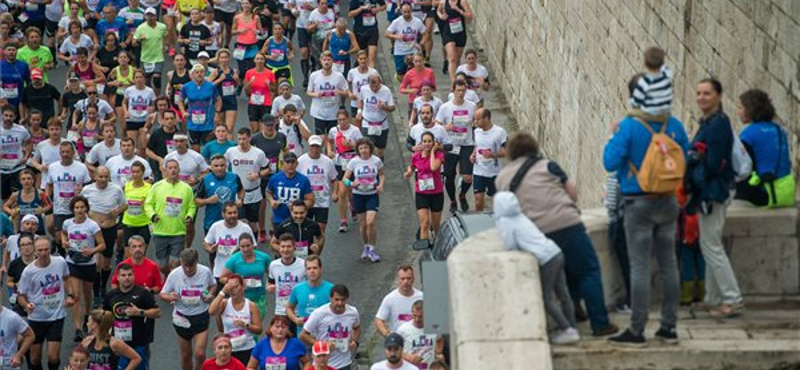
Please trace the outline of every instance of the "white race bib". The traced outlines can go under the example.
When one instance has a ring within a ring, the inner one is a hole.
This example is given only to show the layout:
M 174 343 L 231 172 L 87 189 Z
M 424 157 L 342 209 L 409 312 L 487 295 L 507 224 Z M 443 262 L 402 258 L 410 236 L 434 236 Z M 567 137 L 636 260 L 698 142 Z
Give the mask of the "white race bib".
M 434 190 L 435 186 L 434 179 L 432 175 L 430 174 L 426 174 L 424 175 L 420 175 L 417 181 L 419 191 L 427 191 Z
M 263 93 L 259 92 L 253 92 L 251 96 L 250 103 L 252 105 L 263 105 L 265 101 L 265 96 Z
M 128 215 L 133 216 L 138 216 L 143 214 L 143 202 L 140 200 L 127 199 L 127 203 L 128 207 L 127 211 Z
M 345 72 L 345 62 L 343 61 L 338 61 L 334 60 L 332 67 L 332 69 L 336 72 L 344 74 Z
M 182 204 L 183 200 L 180 198 L 170 197 L 166 197 L 165 215 L 168 217 L 180 217 L 182 209 Z
M 176 326 L 181 328 L 188 329 L 191 327 L 191 324 L 187 318 L 176 311 L 173 314 L 172 323 Z
M 191 119 L 194 124 L 201 125 L 205 124 L 206 120 L 206 111 L 194 110 L 191 114 Z
M 448 21 L 450 22 L 449 23 L 450 33 L 455 34 L 457 34 L 463 32 L 464 28 L 463 29 L 463 24 L 460 18 L 453 18 Z
M 181 293 L 180 295 L 182 303 L 189 306 L 196 306 L 201 304 L 202 300 L 202 292 L 197 289 L 181 289 Z
M 132 330 L 132 320 L 119 320 L 114 322 L 114 336 L 118 339 L 122 341 L 131 341 L 133 337 Z
M 246 48 L 243 46 L 238 46 L 234 49 L 233 54 L 233 58 L 240 61 L 243 60 L 246 53 Z
M 61 303 L 59 293 L 60 289 L 49 294 L 44 294 L 42 303 L 45 308 L 49 310 L 53 310 L 59 307 Z
M 250 278 L 244 278 L 244 284 L 246 288 L 261 288 L 262 286 L 262 282 L 260 279 Z
M 363 25 L 367 27 L 376 25 L 376 17 L 370 12 L 372 11 L 366 11 L 363 13 L 362 21 Z
M 225 96 L 234 96 L 235 94 L 235 82 L 231 81 L 223 81 L 222 84 L 222 95 Z
M 144 72 L 149 74 L 154 72 L 155 71 L 156 63 L 149 63 L 143 62 L 142 64 L 144 71 Z

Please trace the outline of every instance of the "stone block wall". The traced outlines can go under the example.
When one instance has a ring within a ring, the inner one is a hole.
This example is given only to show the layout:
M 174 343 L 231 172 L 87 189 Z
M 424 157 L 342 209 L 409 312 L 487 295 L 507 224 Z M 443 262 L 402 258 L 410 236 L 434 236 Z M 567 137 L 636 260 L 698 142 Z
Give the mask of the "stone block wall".
M 649 46 L 658 45 L 667 51 L 669 64 L 675 71 L 674 92 L 674 114 L 684 122 L 691 134 L 696 129 L 699 112 L 694 102 L 696 81 L 713 75 L 722 81 L 725 91 L 724 108 L 738 127 L 742 124 L 735 117 L 735 99 L 748 88 L 762 88 L 771 95 L 781 121 L 788 129 L 796 156 L 800 131 L 800 1 L 788 0 L 470 0 L 477 18 L 471 25 L 473 35 L 483 49 L 483 58 L 494 72 L 493 79 L 501 84 L 509 105 L 521 129 L 533 133 L 541 142 L 546 153 L 557 161 L 577 180 L 582 207 L 600 205 L 605 174 L 602 165 L 602 149 L 607 139 L 608 125 L 623 116 L 627 99 L 626 83 L 631 76 L 643 69 L 642 51 Z

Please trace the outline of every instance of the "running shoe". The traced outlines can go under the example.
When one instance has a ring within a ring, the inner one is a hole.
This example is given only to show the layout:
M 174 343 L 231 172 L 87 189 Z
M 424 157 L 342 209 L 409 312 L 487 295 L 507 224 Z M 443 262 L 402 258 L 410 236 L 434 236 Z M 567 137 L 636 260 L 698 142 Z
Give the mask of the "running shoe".
M 349 229 L 348 224 L 346 221 L 341 221 L 340 226 L 338 230 L 340 233 L 344 233 L 348 232 Z
M 261 243 L 266 243 L 267 241 L 267 237 L 266 232 L 265 230 L 261 230 L 259 231 L 258 242 Z
M 469 210 L 469 204 L 467 199 L 465 195 L 460 195 L 459 198 L 459 204 L 460 202 L 462 212 L 468 212 Z
M 368 250 L 368 256 L 372 263 L 380 262 L 381 257 L 373 246 L 370 246 Z
M 361 257 L 361 259 L 366 259 L 370 258 L 370 246 L 366 245 L 365 245 L 362 252 Z

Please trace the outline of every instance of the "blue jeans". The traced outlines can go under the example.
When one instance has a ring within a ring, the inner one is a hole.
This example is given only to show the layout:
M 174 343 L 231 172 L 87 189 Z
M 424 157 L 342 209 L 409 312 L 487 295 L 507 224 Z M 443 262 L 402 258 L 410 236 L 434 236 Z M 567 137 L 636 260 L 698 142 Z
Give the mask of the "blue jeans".
M 142 360 L 136 370 L 149 370 L 149 346 L 145 345 L 146 346 L 131 346 L 132 349 L 138 353 Z M 130 360 L 123 356 L 119 356 L 117 370 L 125 370 Z
M 600 268 L 596 253 L 584 225 L 582 223 L 546 234 L 547 237 L 554 241 L 563 252 L 565 259 L 565 267 L 567 282 L 573 301 L 577 303 L 582 299 L 585 303 L 592 330 L 596 332 L 607 328 L 610 323 L 604 300 L 604 295 Z

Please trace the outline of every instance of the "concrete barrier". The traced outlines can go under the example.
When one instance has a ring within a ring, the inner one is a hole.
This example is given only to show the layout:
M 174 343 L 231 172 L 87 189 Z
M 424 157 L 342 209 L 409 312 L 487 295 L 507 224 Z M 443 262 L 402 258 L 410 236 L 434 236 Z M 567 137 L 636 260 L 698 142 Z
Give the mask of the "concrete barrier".
M 451 319 L 451 357 L 453 369 L 552 370 L 552 362 L 546 328 L 547 324 L 541 294 L 538 264 L 533 255 L 521 252 L 508 252 L 503 250 L 503 242 L 493 229 L 469 238 L 451 253 L 447 260 L 450 285 Z

